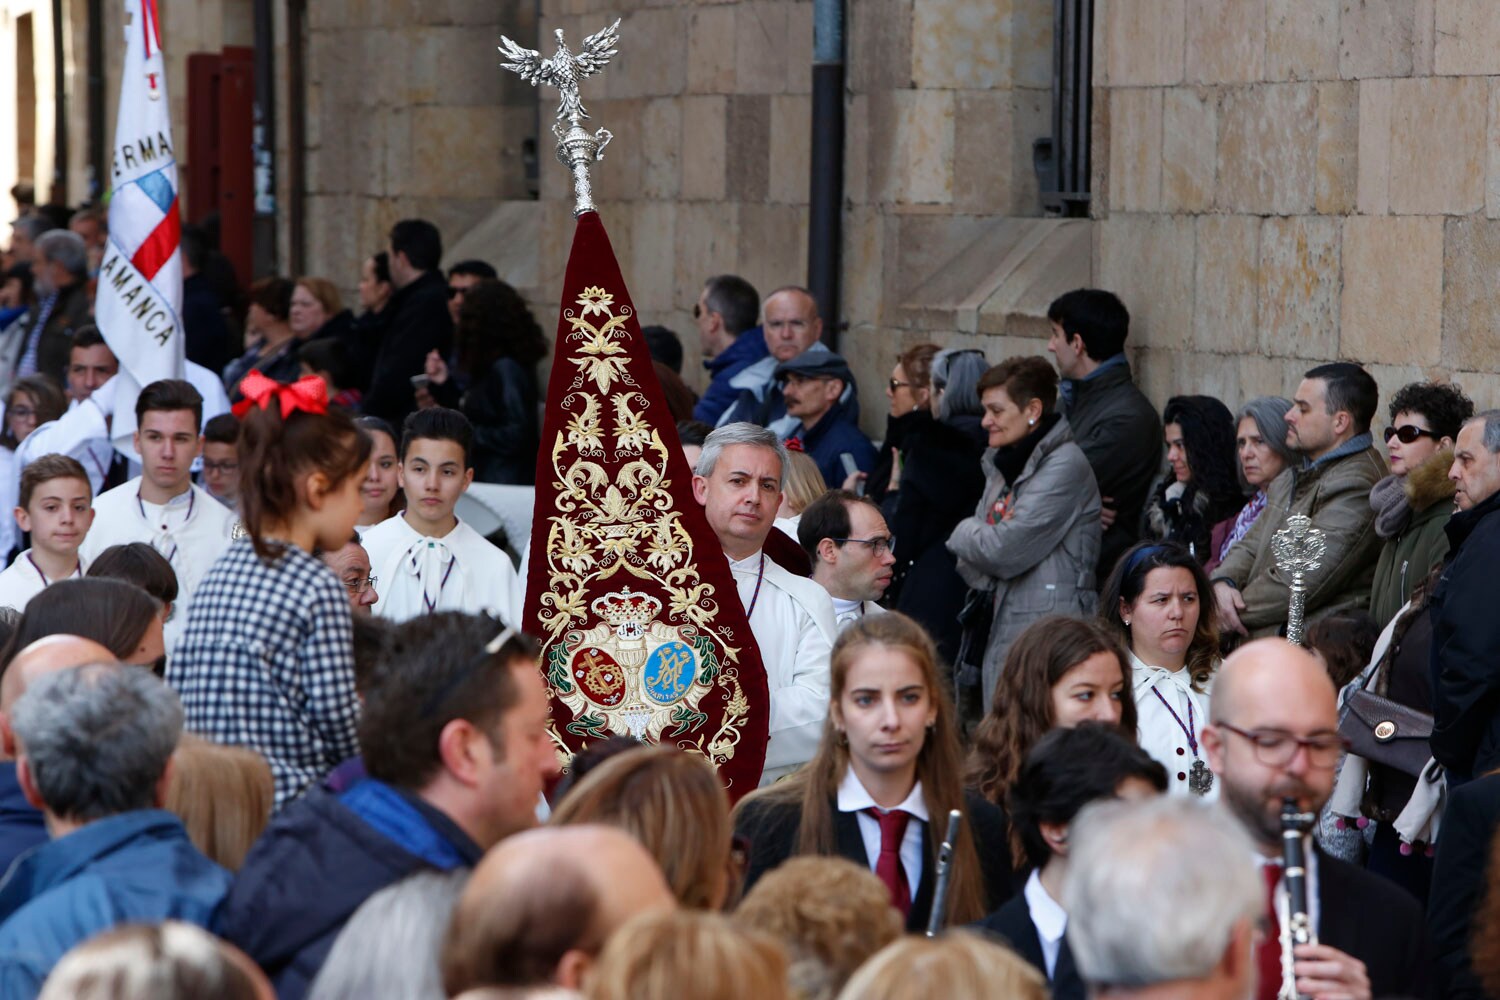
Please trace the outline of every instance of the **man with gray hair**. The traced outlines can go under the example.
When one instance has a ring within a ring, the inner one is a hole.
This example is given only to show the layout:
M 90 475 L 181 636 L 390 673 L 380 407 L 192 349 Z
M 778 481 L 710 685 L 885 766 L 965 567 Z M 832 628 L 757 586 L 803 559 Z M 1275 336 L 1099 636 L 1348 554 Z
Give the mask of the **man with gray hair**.
M 1253 945 L 1261 901 L 1251 839 L 1216 807 L 1189 798 L 1163 796 L 1134 802 L 1106 801 L 1086 808 L 1070 827 L 1069 872 L 1063 888 L 1068 943 L 1080 973 L 1093 995 L 1123 998 L 1192 998 L 1196 1000 L 1247 1000 L 1254 996 L 1255 968 Z
M 63 383 L 73 331 L 89 321 L 90 299 L 87 286 L 89 265 L 86 246 L 79 234 L 55 228 L 42 234 L 35 243 L 33 270 L 34 288 L 38 303 L 22 336 L 14 342 L 16 357 L 0 359 L 0 367 L 7 361 L 15 378 L 41 372 Z
M 170 762 L 182 731 L 183 711 L 175 693 L 149 671 L 117 664 L 93 664 L 60 670 L 36 680 L 14 706 L 10 722 L 19 744 L 18 778 L 29 801 L 43 811 L 52 841 L 18 860 L 0 885 L 0 997 L 35 997 L 53 966 L 72 946 L 121 923 L 177 919 L 207 927 L 229 888 L 231 875 L 197 851 L 178 817 L 161 809 L 170 778 Z
M 781 498 L 786 451 L 773 431 L 739 421 L 717 429 L 706 438 L 693 478 L 694 496 L 723 547 L 764 666 L 770 698 L 769 738 L 762 779 L 765 785 L 810 760 L 818 745 L 829 698 L 829 658 L 837 630 L 831 597 L 817 582 L 792 574 L 764 553 Z
M 1500 766 L 1500 667 L 1494 652 L 1500 645 L 1500 620 L 1494 613 L 1492 590 L 1494 568 L 1500 560 L 1500 431 L 1500 410 L 1488 410 L 1475 415 L 1462 426 L 1454 446 L 1454 460 L 1448 475 L 1458 488 L 1454 498 L 1459 509 L 1444 527 L 1451 547 L 1431 602 L 1432 642 L 1431 663 L 1434 680 L 1434 725 L 1430 743 L 1433 756 L 1445 768 L 1450 787 Z
M 36 242 L 41 235 L 55 228 L 54 223 L 43 214 L 29 210 L 12 221 L 10 252 L 18 262 L 30 264 L 34 263 L 35 247 Z

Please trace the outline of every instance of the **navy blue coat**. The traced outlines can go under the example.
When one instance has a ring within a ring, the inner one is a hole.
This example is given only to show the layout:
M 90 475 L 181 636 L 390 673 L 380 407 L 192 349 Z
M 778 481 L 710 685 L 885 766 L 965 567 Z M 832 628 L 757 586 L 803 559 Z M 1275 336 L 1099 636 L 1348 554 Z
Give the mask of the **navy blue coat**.
M 873 469 L 877 456 L 876 449 L 859 428 L 851 413 L 850 404 L 838 400 L 811 428 L 798 428 L 789 437 L 801 440 L 804 452 L 815 460 L 828 488 L 840 488 L 847 474 L 840 457 L 846 453 L 852 455 L 858 470 L 868 473 Z
M 741 371 L 769 355 L 762 328 L 758 326 L 742 332 L 728 348 L 712 359 L 704 362 L 704 367 L 710 374 L 710 382 L 694 408 L 693 418 L 713 426 L 738 397 L 739 390 L 730 385 L 730 380 Z

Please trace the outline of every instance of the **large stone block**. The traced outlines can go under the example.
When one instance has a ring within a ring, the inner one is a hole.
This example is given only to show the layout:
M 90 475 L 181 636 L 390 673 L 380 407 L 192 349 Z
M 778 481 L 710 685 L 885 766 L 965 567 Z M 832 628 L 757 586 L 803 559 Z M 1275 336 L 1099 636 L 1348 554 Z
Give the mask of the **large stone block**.
M 1266 15 L 1266 77 L 1270 80 L 1314 80 L 1335 78 L 1339 75 L 1338 0 L 1268 0 Z
M 1393 80 L 1367 80 L 1359 84 L 1359 105 L 1357 180 L 1357 206 L 1362 215 L 1383 215 L 1389 213 L 1390 199 L 1391 139 L 1393 104 Z
M 1217 153 L 1217 93 L 1214 89 L 1181 87 L 1167 90 L 1164 95 L 1162 157 L 1162 207 L 1168 211 L 1205 212 L 1213 207 L 1216 185 Z
M 769 189 L 771 145 L 771 108 L 769 95 L 733 95 L 728 100 L 727 134 L 729 138 L 729 152 L 727 158 L 727 195 L 731 198 L 749 201 L 765 201 Z
M 849 205 L 860 205 L 871 201 L 871 166 L 869 140 L 870 132 L 870 99 L 864 95 L 855 94 L 850 97 L 846 109 L 845 158 L 845 199 Z
M 786 203 L 804 203 L 808 201 L 810 177 L 811 103 L 809 97 L 793 94 L 770 97 L 770 163 L 769 197 L 772 201 Z
M 1343 0 L 1339 27 L 1340 50 L 1339 55 L 1340 75 L 1347 79 L 1358 79 L 1375 77 L 1406 77 L 1412 74 L 1415 7 L 1413 0 Z
M 677 207 L 676 203 L 640 200 L 635 203 L 635 220 L 628 251 L 629 257 L 625 272 L 632 298 L 645 323 L 650 323 L 652 315 L 661 315 L 673 306 L 675 294 L 675 262 L 673 258 Z
M 1318 116 L 1316 206 L 1319 213 L 1333 215 L 1347 214 L 1353 211 L 1357 197 L 1359 137 L 1359 83 L 1335 81 L 1317 84 Z
M 1225 211 L 1272 215 L 1304 214 L 1312 210 L 1315 202 L 1317 146 L 1307 139 L 1317 134 L 1316 89 L 1311 83 L 1290 83 L 1226 89 L 1220 109 L 1219 128 L 1217 207 Z
M 643 136 L 640 125 L 647 101 L 643 99 L 622 99 L 597 102 L 591 111 L 596 121 L 626 139 L 617 146 L 612 141 L 601 164 L 592 170 L 596 198 L 601 201 L 623 201 L 639 197 L 642 182 Z M 553 158 L 541 165 L 543 169 L 550 169 L 557 161 Z M 548 134 L 545 149 L 553 146 L 552 137 Z
M 677 207 L 675 223 L 675 248 L 676 288 L 674 300 L 679 305 L 695 303 L 706 279 L 714 274 L 740 273 L 737 236 L 739 205 L 731 202 L 714 201 L 694 203 L 680 203 Z
M 1264 78 L 1266 43 L 1266 0 L 1187 0 L 1185 74 L 1188 83 L 1216 84 L 1256 82 Z
M 688 52 L 682 41 L 688 34 L 690 23 L 688 10 L 679 8 L 635 10 L 621 24 L 622 38 L 640 41 L 632 47 L 628 41 L 622 43 L 620 53 L 612 60 L 602 77 L 610 95 L 625 98 L 668 96 L 682 93 L 686 84 Z M 601 18 L 584 18 L 590 32 L 603 27 L 609 22 L 592 27 Z
M 1500 7 L 1489 0 L 1435 0 L 1435 39 L 1434 68 L 1436 73 L 1443 75 L 1500 75 Z
M 1137 346 L 1184 349 L 1191 340 L 1194 306 L 1194 221 L 1190 218 L 1168 216 L 1117 214 L 1098 223 L 1100 244 L 1098 286 L 1118 291 L 1132 314 L 1131 343 Z
M 1185 0 L 1112 0 L 1104 10 L 1108 84 L 1113 87 L 1179 84 L 1184 78 Z
M 681 159 L 684 154 L 681 133 L 683 114 L 681 100 L 676 98 L 658 98 L 647 102 L 642 113 L 640 142 L 641 150 L 641 194 L 648 198 L 675 199 L 679 196 L 681 181 Z
M 1394 364 L 1427 364 L 1439 357 L 1443 303 L 1444 219 L 1429 217 L 1377 217 L 1353 216 L 1345 219 L 1342 251 L 1343 287 L 1341 302 L 1340 356 L 1358 361 Z
M 413 30 L 413 37 L 406 44 L 406 72 L 401 80 L 404 96 L 398 97 L 398 103 L 420 105 L 451 102 L 456 97 L 455 82 L 462 81 L 462 100 L 474 104 L 501 104 L 505 78 L 519 79 L 503 69 L 494 46 L 475 44 L 475 30 L 471 27 L 457 26 L 435 27 Z M 548 91 L 548 101 L 555 92 Z
M 1154 211 L 1160 209 L 1162 195 L 1163 89 L 1115 88 L 1111 94 L 1111 134 L 1109 167 L 1110 203 L 1115 211 Z
M 806 273 L 808 241 L 808 214 L 805 206 L 743 204 L 739 206 L 737 232 L 739 245 L 737 273 L 763 292 L 785 285 L 800 283 Z
M 1500 344 L 1494 335 L 1500 328 L 1500 283 L 1495 280 L 1495 262 L 1500 259 L 1500 221 L 1477 218 L 1447 219 L 1444 246 L 1444 285 L 1442 309 L 1442 359 L 1453 367 L 1471 369 L 1500 369 Z
M 912 34 L 912 76 L 918 88 L 985 90 L 1008 84 L 1012 76 L 1011 20 L 1014 14 L 1013 0 L 916 0 L 913 7 Z
M 1416 0 L 1416 9 L 1414 13 L 1413 40 L 1413 76 L 1426 76 L 1433 75 L 1435 71 L 1436 23 L 1436 0 Z
M 1463 138 L 1485 135 L 1488 106 L 1487 82 L 1479 78 L 1422 78 L 1392 82 L 1392 97 L 1389 197 L 1391 212 L 1398 214 L 1466 214 L 1482 208 L 1485 198 L 1485 150 L 1481 143 Z
M 1486 143 L 1486 216 L 1492 218 L 1500 217 L 1500 80 L 1492 79 L 1489 82 L 1489 120 Z
M 1012 67 L 1011 82 L 1013 86 L 1023 88 L 1051 89 L 1053 63 L 1054 5 L 1052 0 L 1011 0 L 1010 34 Z
M 892 89 L 904 89 L 912 86 L 912 41 L 913 0 L 861 0 L 856 4 L 848 4 L 848 59 L 850 89 L 857 94 Z
M 421 168 L 416 178 L 416 189 L 431 197 L 446 197 L 459 190 L 475 197 L 494 196 L 504 187 L 500 137 L 494 121 L 494 109 L 489 107 L 431 106 L 412 116 L 411 131 L 414 148 L 421 151 Z
M 777 93 L 787 91 L 789 66 L 788 53 L 792 44 L 789 37 L 788 4 L 779 0 L 740 3 L 735 9 L 736 16 L 735 35 L 736 42 L 735 89 L 739 94 Z
M 1256 348 L 1257 303 L 1261 218 L 1250 216 L 1228 215 L 1203 215 L 1196 219 L 1196 262 L 1192 345 L 1200 350 L 1230 354 Z
M 1341 282 L 1341 232 L 1339 219 L 1315 216 L 1264 219 L 1260 235 L 1258 311 L 1259 347 L 1266 355 L 1316 359 L 1336 358 L 1339 345 L 1339 294 Z
M 681 165 L 681 196 L 686 199 L 718 200 L 724 197 L 726 189 L 727 139 L 727 99 L 721 96 L 690 96 L 682 100 L 682 122 L 681 135 L 687 138 L 683 145 Z
M 1008 213 L 1019 216 L 1032 216 L 1041 214 L 1039 184 L 1034 167 L 1033 151 L 1035 139 L 1051 134 L 1051 92 L 1029 89 L 1011 90 L 1014 129 L 1011 147 L 1011 190 Z
M 735 88 L 736 45 L 735 40 L 735 12 L 732 6 L 699 6 L 692 8 L 689 18 L 687 64 L 687 88 L 694 93 L 731 93 Z
M 1019 140 L 1016 134 L 1012 97 L 1014 90 L 961 91 L 957 97 L 957 121 L 967 123 L 954 131 L 955 156 L 953 206 L 955 211 L 976 214 L 1008 214 L 1011 209 L 1013 157 L 1007 154 Z
M 852 326 L 862 323 L 876 324 L 881 321 L 885 299 L 884 290 L 885 234 L 889 218 L 875 207 L 855 206 L 844 213 L 842 253 L 843 265 L 843 313 Z
M 896 114 L 896 131 L 891 140 L 902 167 L 898 177 L 898 201 L 910 204 L 948 204 L 952 201 L 955 97 L 952 91 L 904 91 L 893 95 Z

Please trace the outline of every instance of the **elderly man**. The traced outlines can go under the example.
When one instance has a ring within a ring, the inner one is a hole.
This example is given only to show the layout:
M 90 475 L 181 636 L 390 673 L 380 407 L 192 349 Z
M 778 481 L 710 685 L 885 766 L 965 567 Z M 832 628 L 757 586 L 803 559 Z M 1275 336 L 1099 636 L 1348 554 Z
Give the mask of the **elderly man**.
M 633 837 L 615 828 L 581 824 L 517 834 L 492 850 L 475 870 L 455 910 L 442 955 L 443 984 L 449 996 L 482 986 L 524 988 L 552 985 L 578 991 L 609 937 L 630 918 L 645 912 L 675 908 L 676 902 L 654 860 Z
M 35 681 L 13 708 L 11 724 L 19 743 L 18 777 L 29 801 L 43 811 L 52 841 L 17 860 L 0 887 L 0 994 L 10 999 L 36 996 L 52 967 L 72 946 L 119 924 L 181 920 L 207 927 L 229 888 L 231 875 L 197 851 L 178 817 L 161 809 L 170 777 L 170 762 L 182 731 L 183 711 L 175 693 L 149 671 L 117 664 L 93 664 L 56 671 Z
M 1431 666 L 1435 680 L 1432 746 L 1433 757 L 1447 769 L 1449 784 L 1462 782 L 1500 766 L 1500 667 L 1494 655 L 1500 641 L 1500 619 L 1495 614 L 1491 598 L 1495 567 L 1500 559 L 1500 446 L 1500 409 L 1479 413 L 1462 426 L 1455 444 L 1455 458 L 1449 474 L 1458 487 L 1454 498 L 1459 509 L 1445 526 L 1451 549 L 1431 602 L 1432 640 Z
M 1305 465 L 1284 471 L 1267 489 L 1269 513 L 1258 518 L 1242 542 L 1234 546 L 1215 572 L 1214 587 L 1222 627 L 1258 638 L 1277 634 L 1286 621 L 1290 582 L 1275 566 L 1273 538 L 1293 514 L 1305 514 L 1324 535 L 1325 549 L 1320 568 L 1310 579 L 1305 608 L 1310 619 L 1367 607 L 1382 540 L 1374 531 L 1374 515 L 1368 499 L 1372 488 L 1387 474 L 1387 467 L 1369 432 L 1377 408 L 1378 390 L 1374 379 L 1357 364 L 1341 362 L 1317 366 L 1306 373 L 1296 392 L 1293 406 L 1286 414 L 1288 445 L 1303 455 Z
M 771 431 L 743 422 L 719 428 L 707 437 L 693 477 L 693 492 L 725 552 L 764 665 L 770 697 L 771 720 L 762 783 L 768 783 L 810 760 L 818 745 L 829 698 L 829 657 L 837 629 L 829 594 L 810 580 L 795 576 L 765 555 L 764 548 L 782 498 L 781 484 L 785 462 L 785 448 Z
M 371 574 L 371 562 L 358 534 L 354 534 L 341 549 L 323 551 L 319 554 L 322 562 L 332 570 L 347 590 L 352 612 L 357 615 L 371 615 L 371 607 L 380 599 L 376 588 L 377 578 Z
M 763 338 L 769 355 L 742 370 L 728 382 L 736 394 L 734 401 L 720 416 L 717 425 L 721 427 L 733 422 L 747 421 L 766 427 L 783 420 L 787 429 L 796 425 L 796 419 L 788 419 L 776 369 L 781 364 L 808 352 L 824 352 L 828 350 L 820 341 L 822 326 L 816 301 L 806 289 L 795 286 L 786 286 L 775 291 L 766 298 L 763 307 Z
M 20 784 L 14 761 L 18 751 L 10 718 L 13 707 L 29 685 L 49 673 L 82 664 L 111 662 L 115 657 L 106 647 L 92 640 L 76 636 L 57 634 L 39 639 L 22 649 L 11 661 L 0 678 L 0 873 L 7 871 L 18 856 L 47 841 L 47 832 L 42 812 L 28 801 Z
M 1081 976 L 1096 996 L 1135 1000 L 1246 1000 L 1253 995 L 1255 926 L 1261 907 L 1251 841 L 1231 820 L 1211 806 L 1189 798 L 1164 796 L 1133 802 L 1104 802 L 1085 809 L 1068 829 L 1070 866 L 1063 888 L 1063 907 L 1067 914 L 1067 941 Z
M 68 360 L 68 352 L 74 330 L 89 322 L 90 304 L 87 286 L 89 267 L 87 249 L 81 236 L 66 230 L 54 229 L 39 235 L 34 247 L 33 280 L 38 304 L 22 337 L 14 344 L 17 356 L 9 360 L 14 377 L 42 372 L 62 382 Z
M 852 404 L 853 375 L 844 359 L 831 351 L 804 353 L 777 366 L 775 376 L 780 384 L 787 420 L 774 428 L 780 436 L 814 459 L 827 487 L 841 484 L 852 471 L 870 472 L 877 457 L 876 450 L 857 424 L 857 407 Z
M 892 552 L 893 539 L 879 508 L 872 499 L 840 489 L 827 492 L 803 511 L 798 526 L 798 539 L 813 561 L 812 579 L 827 591 L 832 599 L 837 623 L 840 630 L 868 614 L 885 613 L 877 603 L 891 582 L 895 558 Z
M 346 921 L 375 892 L 419 870 L 452 870 L 477 864 L 484 852 L 508 836 L 536 824 L 535 808 L 545 784 L 557 775 L 557 758 L 546 735 L 549 701 L 536 661 L 536 643 L 486 616 L 441 612 L 417 617 L 392 631 L 378 682 L 366 690 L 358 740 L 367 776 L 338 792 L 316 788 L 282 810 L 249 853 L 220 915 L 219 933 L 248 953 L 272 977 L 281 1000 L 300 1000 Z
M 1292 798 L 1301 812 L 1317 814 L 1329 798 L 1344 743 L 1338 732 L 1336 691 L 1323 665 L 1309 653 L 1278 638 L 1249 643 L 1230 656 L 1217 673 L 1210 708 L 1212 723 L 1204 729 L 1201 742 L 1221 787 L 1221 801 L 1254 840 L 1266 891 L 1264 912 L 1273 929 L 1278 927 L 1286 896 L 1281 869 L 1283 800 Z M 1297 987 L 1300 994 L 1349 997 L 1424 996 L 1429 969 L 1421 905 L 1405 891 L 1381 877 L 1327 855 L 1312 846 L 1307 859 L 1310 917 L 1317 944 L 1298 946 L 1295 951 Z M 1274 1000 L 1280 982 L 1281 954 L 1277 933 L 1268 933 L 1257 948 L 1261 1000 Z

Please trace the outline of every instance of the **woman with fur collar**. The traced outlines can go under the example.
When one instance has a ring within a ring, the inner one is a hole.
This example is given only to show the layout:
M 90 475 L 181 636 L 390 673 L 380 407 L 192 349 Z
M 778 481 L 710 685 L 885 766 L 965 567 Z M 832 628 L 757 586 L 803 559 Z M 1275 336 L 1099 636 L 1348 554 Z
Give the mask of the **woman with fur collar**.
M 1147 534 L 1150 538 L 1181 543 L 1202 564 L 1215 554 L 1210 543 L 1214 527 L 1244 507 L 1245 499 L 1237 475 L 1234 417 L 1223 403 L 1211 396 L 1173 396 L 1162 413 L 1169 471 L 1153 492 L 1146 510 Z
M 1384 431 L 1391 472 L 1371 490 L 1370 504 L 1376 515 L 1374 525 L 1377 535 L 1384 540 L 1372 586 L 1370 612 L 1376 623 L 1383 626 L 1402 608 L 1414 589 L 1447 554 L 1449 545 L 1444 528 L 1453 510 L 1454 485 L 1447 477 L 1453 461 L 1453 443 L 1461 426 L 1474 412 L 1474 404 L 1456 385 L 1414 382 L 1397 391 L 1388 406 L 1391 423 Z

